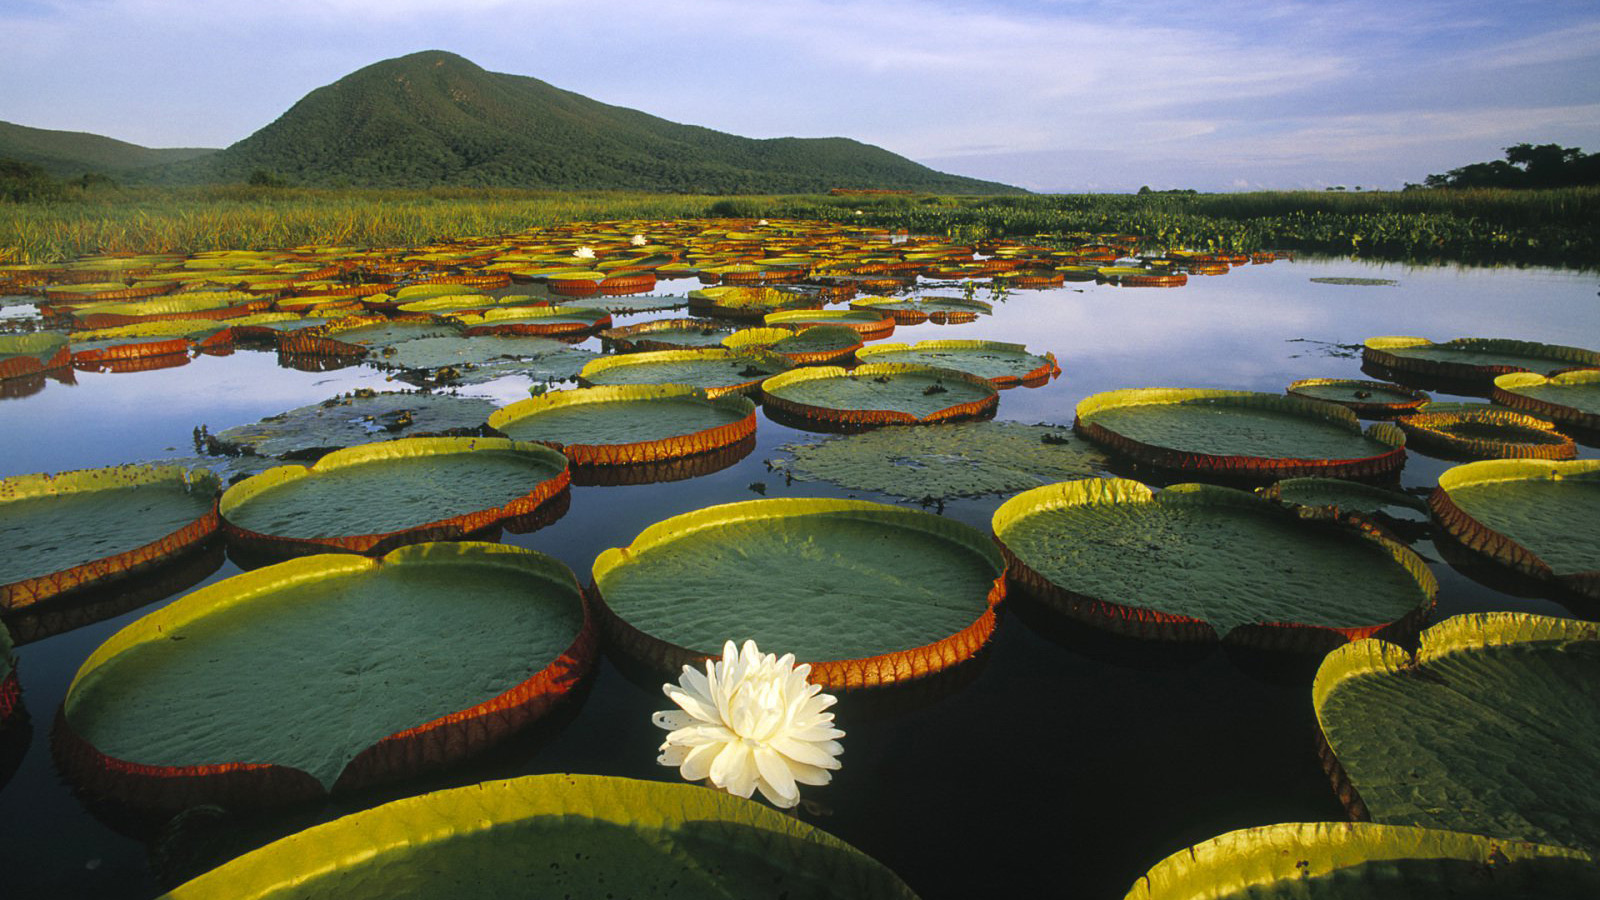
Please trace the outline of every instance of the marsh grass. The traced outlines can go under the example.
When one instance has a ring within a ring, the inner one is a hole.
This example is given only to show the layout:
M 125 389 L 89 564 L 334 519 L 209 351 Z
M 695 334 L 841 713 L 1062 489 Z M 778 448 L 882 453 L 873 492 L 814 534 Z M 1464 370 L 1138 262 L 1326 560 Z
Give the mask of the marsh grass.
M 75 193 L 43 203 L 0 203 L 0 262 L 55 262 L 91 254 L 244 250 L 316 245 L 371 247 L 405 246 L 514 233 L 538 226 L 593 220 L 707 217 L 828 219 L 973 242 L 1002 237 L 1068 242 L 1101 232 L 1139 233 L 1156 247 L 1248 252 L 1272 248 L 1347 254 L 1382 260 L 1532 263 L 1590 268 L 1600 264 L 1600 187 L 1535 190 L 1428 190 L 1397 192 L 1265 192 L 1217 194 L 1089 194 L 988 197 L 920 195 L 847 196 L 805 195 L 716 197 L 707 195 L 449 188 L 410 190 L 281 188 L 227 185 L 189 188 L 141 188 Z

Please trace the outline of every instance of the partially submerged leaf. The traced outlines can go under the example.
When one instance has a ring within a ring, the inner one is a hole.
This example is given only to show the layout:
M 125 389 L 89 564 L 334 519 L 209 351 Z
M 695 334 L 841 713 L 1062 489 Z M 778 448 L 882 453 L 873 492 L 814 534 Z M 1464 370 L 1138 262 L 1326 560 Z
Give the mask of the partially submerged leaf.
M 253 424 L 232 427 L 210 436 L 208 448 L 216 452 L 286 458 L 316 457 L 329 450 L 400 437 L 460 435 L 475 433 L 495 407 L 487 400 L 444 394 L 359 391 L 264 418 Z

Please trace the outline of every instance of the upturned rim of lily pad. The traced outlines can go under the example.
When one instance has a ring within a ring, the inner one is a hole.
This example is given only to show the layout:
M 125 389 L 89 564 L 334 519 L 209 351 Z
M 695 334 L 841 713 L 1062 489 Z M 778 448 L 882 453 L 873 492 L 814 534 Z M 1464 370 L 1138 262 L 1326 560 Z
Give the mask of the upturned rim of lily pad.
M 1281 394 L 1217 389 L 1133 388 L 1091 394 L 1077 405 L 1073 428 L 1077 433 L 1139 462 L 1167 470 L 1256 479 L 1274 479 L 1317 475 L 1354 478 L 1373 478 L 1395 473 L 1405 462 L 1405 433 L 1391 423 L 1374 423 L 1363 431 L 1355 413 L 1339 405 Z M 1152 405 L 1191 405 L 1233 405 L 1246 408 L 1265 409 L 1325 422 L 1385 446 L 1385 451 L 1367 456 L 1332 459 L 1309 457 L 1275 457 L 1213 454 L 1141 442 L 1093 422 L 1095 414 L 1118 408 Z
M 30 474 L 0 478 L 0 511 L 7 502 L 148 485 L 165 485 L 190 493 L 200 492 L 213 498 L 198 517 L 173 531 L 131 549 L 84 562 L 50 573 L 0 585 L 0 609 L 11 610 L 24 608 L 74 589 L 100 584 L 152 567 L 211 538 L 221 528 L 216 497 L 221 493 L 220 478 L 206 469 L 187 469 L 173 465 L 135 464 L 46 474 Z
M 1492 401 L 1515 409 L 1594 432 L 1600 432 L 1600 413 L 1561 403 L 1546 397 L 1537 396 L 1526 393 L 1531 389 L 1546 388 L 1591 388 L 1600 396 L 1600 369 L 1575 369 L 1549 376 L 1531 372 L 1516 372 L 1495 376 L 1490 394 Z
M 840 325 L 813 325 L 795 330 L 788 327 L 764 326 L 738 330 L 723 339 L 722 346 L 735 350 L 750 348 L 766 349 L 790 360 L 798 366 L 843 364 L 851 362 L 864 345 L 863 336 L 855 329 Z M 817 346 L 817 349 L 802 349 L 807 346 Z
M 1486 408 L 1478 410 L 1430 411 L 1426 409 L 1399 418 L 1396 424 L 1406 433 L 1408 445 L 1422 451 L 1441 455 L 1488 459 L 1519 458 L 1558 460 L 1574 459 L 1578 453 L 1575 442 L 1546 420 L 1521 412 Z M 1458 433 L 1455 429 L 1465 427 L 1488 433 L 1473 434 Z
M 1511 481 L 1600 482 L 1600 460 L 1591 459 L 1558 461 L 1530 459 L 1496 459 L 1471 462 L 1449 468 L 1439 476 L 1438 484 L 1428 499 L 1430 510 L 1441 527 L 1464 546 L 1505 566 L 1539 580 L 1556 583 L 1582 596 L 1600 601 L 1600 571 L 1558 572 L 1532 548 L 1499 531 L 1474 516 L 1451 497 L 1451 492 L 1472 486 Z M 1573 521 L 1574 528 L 1586 527 L 1588 523 Z
M 1467 351 L 1478 350 L 1509 353 L 1537 358 L 1545 358 L 1566 368 L 1600 367 L 1600 352 L 1579 347 L 1500 338 L 1464 337 L 1440 343 L 1416 336 L 1376 336 L 1363 341 L 1363 361 L 1389 370 L 1448 381 L 1488 384 L 1498 375 L 1529 370 L 1514 364 L 1479 364 L 1407 355 L 1406 350 L 1435 348 L 1447 351 Z
M 65 776 L 96 796 L 111 797 L 139 809 L 178 810 L 202 803 L 217 803 L 231 808 L 291 805 L 398 780 L 465 759 L 553 712 L 588 676 L 599 656 L 597 624 L 570 569 L 552 556 L 519 547 L 483 542 L 444 542 L 407 545 L 378 558 L 343 553 L 308 556 L 245 572 L 200 588 L 130 623 L 98 646 L 77 671 L 56 714 L 51 751 Z M 460 565 L 464 563 L 517 572 L 568 595 L 582 617 L 577 633 L 552 662 L 512 687 L 467 707 L 385 736 L 353 756 L 328 788 L 305 770 L 283 764 L 248 760 L 225 760 L 181 766 L 132 762 L 105 754 L 75 728 L 71 720 L 78 684 L 120 655 L 169 640 L 182 629 L 211 615 L 255 603 L 272 605 L 274 594 L 300 586 L 354 577 L 396 566 Z
M 1280 519 L 1284 527 L 1337 527 L 1332 523 L 1306 523 L 1299 515 L 1258 494 L 1220 486 L 1197 483 L 1174 485 L 1157 493 L 1143 483 L 1125 478 L 1075 480 L 1046 485 L 1016 494 L 998 507 L 991 519 L 995 539 L 1007 559 L 1010 577 L 1035 597 L 1066 616 L 1132 638 L 1178 642 L 1211 642 L 1221 640 L 1238 645 L 1277 650 L 1324 652 L 1331 646 L 1384 633 L 1413 633 L 1433 607 L 1439 585 L 1424 561 L 1406 546 L 1371 527 L 1345 526 L 1340 531 L 1371 543 L 1414 581 L 1420 601 L 1404 614 L 1391 620 L 1343 626 L 1318 624 L 1265 618 L 1240 624 L 1221 635 L 1211 623 L 1201 618 L 1122 601 L 1130 598 L 1094 597 L 1057 584 L 1031 566 L 1006 544 L 1006 534 L 1031 515 L 1067 507 L 1170 503 L 1234 510 Z
M 761 803 L 696 785 L 602 775 L 555 773 L 484 782 L 391 801 L 279 839 L 197 877 L 163 895 L 170 900 L 270 900 L 316 889 L 319 879 L 389 866 L 405 866 L 415 857 L 418 878 L 425 882 L 429 848 L 458 845 L 498 830 L 522 826 L 582 829 L 588 824 L 660 833 L 651 846 L 680 830 L 700 833 L 697 844 L 663 851 L 664 858 L 679 858 L 686 874 L 708 890 L 723 886 L 714 874 L 719 857 L 706 849 L 733 847 L 772 863 L 825 880 L 847 897 L 915 899 L 915 894 L 888 868 L 837 837 Z M 534 865 L 575 869 L 565 854 L 559 861 L 535 838 L 526 849 Z M 622 895 L 652 893 L 647 884 L 629 888 L 629 872 L 608 870 L 598 873 Z M 601 842 L 594 842 L 586 855 L 588 867 L 615 867 Z M 785 885 L 778 883 L 763 886 L 776 895 Z
M 922 645 L 851 659 L 801 660 L 812 665 L 810 681 L 828 690 L 888 687 L 929 677 L 971 660 L 986 646 L 996 627 L 998 609 L 1006 594 L 1006 563 L 993 541 L 973 527 L 935 514 L 872 501 L 828 498 L 767 498 L 711 506 L 674 516 L 644 528 L 627 547 L 606 549 L 594 560 L 588 596 L 599 617 L 608 646 L 664 675 L 673 676 L 685 665 L 696 666 L 717 654 L 696 651 L 652 635 L 631 624 L 610 608 L 604 596 L 606 578 L 613 572 L 636 563 L 648 552 L 670 552 L 671 544 L 708 529 L 759 521 L 777 523 L 814 516 L 842 515 L 865 518 L 895 528 L 918 532 L 942 543 L 955 544 L 985 561 L 995 571 L 978 615 L 966 626 L 937 640 Z M 862 548 L 861 566 L 873 564 L 870 548 Z
M 459 540 L 494 527 L 508 519 L 533 515 L 570 486 L 567 456 L 543 444 L 488 437 L 417 437 L 363 444 L 337 450 L 323 456 L 312 465 L 281 465 L 240 481 L 224 491 L 217 505 L 223 531 L 230 545 L 278 557 L 333 552 L 381 555 L 401 545 L 432 541 Z M 477 453 L 510 454 L 526 458 L 529 465 L 554 472 L 550 476 L 533 482 L 525 493 L 500 506 L 470 511 L 386 532 L 303 537 L 264 533 L 245 528 L 230 519 L 241 507 L 286 484 L 354 468 L 383 465 L 391 460 L 466 455 Z
M 649 336 L 658 332 L 685 330 L 716 331 L 725 337 L 736 332 L 735 326 L 712 319 L 678 317 L 665 319 L 657 319 L 625 326 L 609 328 L 600 333 L 599 337 L 614 344 L 618 352 L 626 353 L 665 350 L 695 349 L 699 346 L 719 346 L 720 342 L 701 345 L 690 345 L 657 340 Z
M 1481 887 L 1492 872 L 1492 883 L 1502 883 L 1522 872 L 1566 882 L 1570 890 L 1600 889 L 1592 855 L 1577 849 L 1425 827 L 1356 821 L 1285 823 L 1234 830 L 1173 853 L 1137 879 L 1123 900 L 1193 900 L 1197 898 L 1302 897 L 1310 884 L 1329 884 L 1328 897 L 1334 893 L 1333 884 L 1365 885 L 1379 882 L 1404 891 L 1405 884 L 1394 865 L 1412 861 L 1427 870 L 1414 873 L 1418 882 Z M 1554 885 L 1531 880 L 1527 887 Z M 1373 866 L 1370 881 L 1361 870 Z M 1352 886 L 1350 897 L 1363 890 Z
M 881 311 L 846 309 L 787 309 L 770 312 L 761 318 L 766 326 L 789 327 L 801 327 L 825 325 L 835 325 L 850 328 L 860 334 L 863 341 L 881 340 L 892 335 L 896 327 L 894 318 Z
M 999 405 L 999 390 L 987 379 L 954 369 L 903 363 L 864 363 L 848 370 L 838 366 L 817 366 L 797 368 L 766 379 L 760 386 L 763 404 L 770 411 L 827 428 L 854 428 L 893 425 L 912 425 L 954 421 L 991 416 Z M 893 378 L 897 376 L 929 377 L 965 383 L 979 389 L 983 395 L 979 399 L 955 403 L 923 416 L 892 409 L 843 408 L 811 403 L 779 392 L 803 393 L 806 383 L 844 378 Z
M 660 385 L 606 385 L 549 392 L 513 403 L 492 412 L 487 421 L 489 427 L 500 431 L 518 421 L 552 411 L 620 403 L 696 401 L 736 416 L 730 423 L 653 440 L 612 443 L 563 443 L 555 441 L 535 441 L 564 454 L 575 466 L 626 466 L 684 458 L 723 449 L 738 444 L 756 432 L 755 402 L 740 393 L 710 397 L 705 390 L 684 385 L 664 384 Z

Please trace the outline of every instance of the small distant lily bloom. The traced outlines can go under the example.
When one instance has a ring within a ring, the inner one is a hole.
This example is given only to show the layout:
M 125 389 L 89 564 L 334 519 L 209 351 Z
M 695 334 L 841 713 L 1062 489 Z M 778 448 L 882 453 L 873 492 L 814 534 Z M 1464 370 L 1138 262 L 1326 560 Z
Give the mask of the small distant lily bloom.
M 596 255 L 593 249 L 588 246 L 580 246 L 572 253 L 573 257 L 581 259 L 594 259 Z
M 763 218 L 763 219 L 758 220 L 757 225 L 760 226 L 765 226 L 769 225 L 769 221 Z
M 630 244 L 633 246 L 642 246 L 646 245 L 647 241 L 646 237 L 642 234 L 634 234 L 630 239 Z
M 756 791 L 779 808 L 791 808 L 799 802 L 799 784 L 826 785 L 839 765 L 841 731 L 833 727 L 834 714 L 826 711 L 837 699 L 807 681 L 810 664 L 795 665 L 794 654 L 762 654 L 753 640 L 747 640 L 741 649 L 726 641 L 721 660 L 707 660 L 703 672 L 684 665 L 678 684 L 666 683 L 662 690 L 680 708 L 654 713 L 653 723 L 669 732 L 660 748 L 659 764 L 678 767 L 683 778 L 690 781 L 709 779 L 711 785 L 743 798 Z

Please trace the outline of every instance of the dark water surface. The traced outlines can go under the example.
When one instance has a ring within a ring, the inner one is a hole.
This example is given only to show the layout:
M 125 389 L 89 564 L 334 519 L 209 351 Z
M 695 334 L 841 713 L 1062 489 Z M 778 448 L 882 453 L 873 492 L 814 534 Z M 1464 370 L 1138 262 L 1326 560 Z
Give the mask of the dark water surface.
M 1119 897 L 1148 866 L 1188 845 L 1243 826 L 1344 818 L 1315 757 L 1310 659 L 1284 664 L 1220 650 L 1127 649 L 1087 633 L 1007 614 L 985 659 L 955 691 L 903 709 L 866 710 L 838 704 L 846 753 L 832 786 L 807 789 L 805 818 L 885 862 L 926 898 L 980 896 L 1006 889 L 1058 896 Z M 1374 335 L 1487 336 L 1600 348 L 1600 306 L 1595 275 L 1543 269 L 1419 268 L 1338 261 L 1283 261 L 1192 280 L 1181 289 L 1124 289 L 1092 283 L 1010 294 L 991 316 L 967 325 L 900 327 L 891 341 L 991 338 L 1056 353 L 1065 374 L 1045 387 L 1002 392 L 999 419 L 1071 424 L 1075 404 L 1088 393 L 1127 387 L 1209 387 L 1280 392 L 1294 379 L 1361 377 L 1358 344 Z M 654 763 L 661 736 L 649 714 L 668 705 L 657 685 L 636 683 L 605 661 L 586 701 L 563 729 L 467 770 L 260 823 L 198 818 L 147 843 L 90 814 L 56 774 L 47 746 L 50 726 L 71 677 L 89 653 L 117 629 L 167 600 L 160 599 L 117 617 L 20 647 L 16 656 L 33 730 L 0 754 L 22 750 L 21 766 L 0 791 L 0 897 L 148 898 L 163 889 L 151 864 L 200 867 L 286 832 L 407 793 L 519 774 L 573 771 L 675 781 L 677 772 Z M 76 373 L 74 385 L 51 382 L 33 396 L 0 400 L 0 475 L 66 470 L 190 454 L 196 425 L 218 431 L 357 388 L 404 389 L 366 366 L 314 374 L 278 367 L 274 354 L 241 350 L 225 357 L 202 356 L 179 368 L 132 374 Z M 754 452 L 723 471 L 677 482 L 573 489 L 569 513 L 548 528 L 505 540 L 556 556 L 587 583 L 593 558 L 662 518 L 717 503 L 756 498 L 757 481 L 769 496 L 846 496 L 826 483 L 785 482 L 765 466 L 785 443 L 816 438 L 761 417 Z M 1499 609 L 1570 615 L 1557 601 L 1502 592 L 1460 574 L 1425 541 L 1417 546 L 1442 583 L 1434 621 L 1459 612 Z M 1401 477 L 1405 488 L 1427 489 L 1450 464 L 1412 451 Z M 999 497 L 949 503 L 943 513 L 987 531 Z M 513 377 L 462 392 L 508 403 L 527 396 L 527 378 Z M 1386 278 L 1397 286 L 1312 284 L 1313 277 Z M 618 325 L 683 314 L 617 316 Z M 226 562 L 207 583 L 240 571 Z M 665 292 L 696 285 L 664 281 Z

